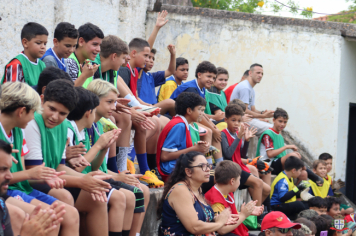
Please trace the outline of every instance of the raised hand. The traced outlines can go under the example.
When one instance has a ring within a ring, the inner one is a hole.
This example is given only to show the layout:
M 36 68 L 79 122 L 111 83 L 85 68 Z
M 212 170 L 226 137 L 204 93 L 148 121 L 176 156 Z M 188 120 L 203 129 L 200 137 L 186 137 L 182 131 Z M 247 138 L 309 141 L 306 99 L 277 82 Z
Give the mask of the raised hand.
M 247 141 L 251 140 L 249 139 L 255 137 L 255 135 L 257 132 L 257 128 L 253 127 L 249 128 L 251 129 L 247 128 L 246 127 L 245 136 L 245 141 L 249 142 Z
M 241 123 L 238 131 L 237 137 L 240 139 L 242 139 L 244 137 L 246 130 L 244 123 Z
M 158 13 L 156 23 L 156 27 L 160 28 L 164 26 L 168 21 L 168 19 L 166 19 L 166 17 L 168 14 L 169 13 L 165 10 L 162 10 L 164 11 Z
M 176 53 L 176 49 L 174 45 L 170 44 L 171 45 L 168 45 L 167 49 L 168 49 L 171 55 L 175 55 Z

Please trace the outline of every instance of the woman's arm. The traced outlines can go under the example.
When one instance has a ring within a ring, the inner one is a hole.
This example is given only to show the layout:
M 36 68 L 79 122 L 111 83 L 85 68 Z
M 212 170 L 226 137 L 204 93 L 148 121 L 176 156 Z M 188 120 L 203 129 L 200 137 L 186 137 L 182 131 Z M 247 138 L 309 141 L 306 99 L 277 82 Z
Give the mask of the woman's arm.
M 168 202 L 175 211 L 178 217 L 181 221 L 186 230 L 195 235 L 198 234 L 205 234 L 217 231 L 225 224 L 224 220 L 218 220 L 218 222 L 204 222 L 198 219 L 197 213 L 194 207 L 193 199 L 191 194 L 185 185 L 177 185 L 168 198 Z M 191 201 L 187 201 L 187 199 L 192 199 Z

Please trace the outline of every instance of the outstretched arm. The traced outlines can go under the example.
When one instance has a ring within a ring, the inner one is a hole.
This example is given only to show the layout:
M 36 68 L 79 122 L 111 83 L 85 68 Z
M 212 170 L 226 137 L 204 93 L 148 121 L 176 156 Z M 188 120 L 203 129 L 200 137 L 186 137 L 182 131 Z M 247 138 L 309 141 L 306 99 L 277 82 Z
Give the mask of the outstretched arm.
M 160 28 L 164 26 L 168 21 L 167 19 L 166 21 L 166 17 L 168 14 L 168 12 L 164 10 L 165 11 L 160 12 L 157 17 L 156 24 L 148 40 L 147 40 L 150 45 L 150 49 L 152 49 L 156 38 L 159 30 L 160 30 Z
M 169 46 L 167 47 L 169 51 L 171 56 L 170 57 L 170 63 L 167 70 L 165 70 L 165 76 L 166 78 L 170 76 L 175 72 L 176 66 L 176 51 L 175 46 L 170 44 L 171 45 L 167 45 Z

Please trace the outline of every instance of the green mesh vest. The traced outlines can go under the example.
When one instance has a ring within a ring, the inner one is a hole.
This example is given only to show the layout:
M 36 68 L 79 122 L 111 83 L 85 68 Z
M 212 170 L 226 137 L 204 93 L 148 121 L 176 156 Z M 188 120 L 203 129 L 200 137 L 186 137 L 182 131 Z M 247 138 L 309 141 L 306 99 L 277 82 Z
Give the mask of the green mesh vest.
M 78 68 L 78 77 L 77 77 L 78 79 L 81 74 L 81 69 L 80 64 L 75 54 L 73 53 L 68 57 L 74 60 L 77 64 Z M 93 77 L 88 77 L 90 78 L 87 78 L 83 85 L 84 89 L 85 87 L 86 89 L 89 84 L 93 79 Z
M 205 97 L 207 104 L 206 102 L 206 107 L 204 112 L 207 114 L 212 115 L 212 112 L 211 112 L 209 103 L 211 103 L 215 105 L 221 109 L 224 112 L 227 105 L 227 102 L 226 97 L 224 91 L 221 91 L 220 94 L 213 93 L 206 90 Z
M 39 75 L 45 68 L 46 67 L 44 62 L 38 59 L 38 61 L 37 65 L 35 65 L 32 63 L 21 53 L 11 60 L 9 63 L 13 60 L 17 58 L 20 62 L 21 63 L 24 76 L 25 83 L 26 83 L 31 86 L 34 86 L 38 84 Z M 4 74 L 1 81 L 1 84 L 4 83 L 6 69 L 6 65 L 5 67 Z
M 19 162 L 16 165 L 13 161 L 12 165 L 11 170 L 10 168 L 11 173 L 19 172 L 20 171 L 24 171 L 21 158 L 21 153 L 23 142 L 23 134 L 21 128 L 16 127 L 12 130 L 13 140 L 13 148 L 20 151 L 17 153 L 12 153 L 13 157 Z M 9 184 L 9 189 L 12 190 L 19 190 L 26 193 L 27 194 L 31 193 L 33 190 L 28 181 L 26 180 L 21 182 L 20 182 L 10 185 Z M 0 139 L 10 144 L 8 140 L 3 133 L 3 132 L 0 131 Z
M 74 135 L 74 141 L 75 145 L 79 145 L 80 141 L 81 142 L 85 145 L 86 150 L 89 151 L 90 147 L 90 142 L 88 133 L 85 127 L 85 130 L 84 128 L 85 136 L 85 140 L 83 140 L 79 141 L 75 130 L 71 123 L 68 121 L 67 120 L 68 124 L 68 128 L 71 129 Z M 82 172 L 84 174 L 86 174 L 92 171 L 91 166 L 87 166 Z
M 99 53 L 94 61 L 94 62 L 100 65 L 98 69 L 101 80 L 102 79 L 106 81 L 112 83 L 117 89 L 117 71 L 115 70 L 109 70 L 103 73 L 102 74 L 101 68 L 101 64 L 100 55 Z
M 61 162 L 63 153 L 65 149 L 67 138 L 68 127 L 68 123 L 66 120 L 57 126 L 51 129 L 46 127 L 43 119 L 41 114 L 35 112 L 35 120 L 39 128 L 41 137 L 41 144 L 43 160 L 45 162 L 45 166 L 51 168 L 56 169 Z
M 190 133 L 193 145 L 197 143 L 199 141 L 200 141 L 199 129 L 198 125 L 194 122 L 193 125 L 189 124 L 190 128 L 189 131 L 190 129 Z
M 262 133 L 258 142 L 257 148 L 256 157 L 260 156 L 260 148 L 262 139 L 265 134 L 269 135 L 273 141 L 274 150 L 281 148 L 284 146 L 284 139 L 282 135 L 281 134 L 277 134 L 273 131 L 269 129 L 268 129 Z M 283 151 L 283 152 L 276 156 L 274 159 L 277 159 L 282 157 L 286 155 L 286 151 Z

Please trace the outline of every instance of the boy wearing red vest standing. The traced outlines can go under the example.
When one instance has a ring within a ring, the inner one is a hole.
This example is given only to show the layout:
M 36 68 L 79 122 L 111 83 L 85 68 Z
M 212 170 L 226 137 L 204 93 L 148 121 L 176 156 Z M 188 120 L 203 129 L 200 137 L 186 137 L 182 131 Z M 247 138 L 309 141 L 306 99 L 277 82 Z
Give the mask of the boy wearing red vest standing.
M 234 192 L 236 191 L 240 184 L 241 167 L 237 164 L 233 162 L 229 161 L 223 161 L 217 164 L 215 171 L 215 186 L 208 191 L 204 196 L 211 205 L 216 215 L 221 212 L 226 208 L 230 208 L 232 214 L 237 214 L 240 216 L 236 224 L 225 227 L 223 227 L 222 231 L 218 231 L 219 235 L 232 235 L 247 236 L 249 235 L 247 227 L 242 223 L 248 216 L 253 215 L 258 216 L 262 214 L 264 206 L 255 206 L 258 201 L 251 201 L 245 205 L 245 202 L 241 207 L 241 211 L 238 213 L 236 207 L 234 199 Z
M 165 181 L 174 168 L 177 160 L 180 155 L 191 151 L 197 151 L 206 154 L 210 147 L 209 143 L 202 141 L 198 141 L 198 143 L 193 146 L 189 130 L 190 128 L 189 124 L 196 122 L 202 117 L 206 103 L 204 99 L 197 94 L 189 92 L 186 92 L 179 95 L 176 100 L 175 109 L 177 115 L 165 126 L 160 135 L 158 141 L 156 159 L 157 168 L 163 180 Z

